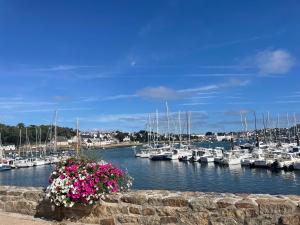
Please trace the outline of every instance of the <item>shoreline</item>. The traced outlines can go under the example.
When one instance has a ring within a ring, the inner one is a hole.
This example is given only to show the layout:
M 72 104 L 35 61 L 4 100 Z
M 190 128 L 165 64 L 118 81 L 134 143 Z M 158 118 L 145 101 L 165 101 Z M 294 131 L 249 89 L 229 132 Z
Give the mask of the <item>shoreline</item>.
M 146 143 L 135 143 L 129 142 L 131 143 L 125 143 L 111 144 L 103 146 L 92 147 L 82 148 L 84 150 L 103 150 L 115 148 L 121 148 L 130 147 L 137 146 L 141 146 Z

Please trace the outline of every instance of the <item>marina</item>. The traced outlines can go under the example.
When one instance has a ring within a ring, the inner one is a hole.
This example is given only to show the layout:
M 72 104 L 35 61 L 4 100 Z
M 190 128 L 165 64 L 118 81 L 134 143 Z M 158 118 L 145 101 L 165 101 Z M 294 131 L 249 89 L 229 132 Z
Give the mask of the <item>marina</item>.
M 239 193 L 258 193 L 281 194 L 300 194 L 300 171 L 289 171 L 279 170 L 275 172 L 264 168 L 257 168 L 243 167 L 239 165 L 222 166 L 214 163 L 202 163 L 182 162 L 178 160 L 156 161 L 143 158 L 135 158 L 134 151 L 130 146 L 123 148 L 118 148 L 107 150 L 89 150 L 84 153 L 94 157 L 102 158 L 128 171 L 134 178 L 133 189 L 160 189 L 182 191 L 228 192 Z M 54 166 L 53 164 L 36 167 L 25 168 L 3 171 L 0 174 L 0 185 L 30 186 L 39 186 L 46 187 L 48 184 L 48 177 Z M 222 145 L 227 149 L 229 143 L 214 143 L 219 146 Z M 202 143 L 203 146 L 207 146 L 207 143 Z

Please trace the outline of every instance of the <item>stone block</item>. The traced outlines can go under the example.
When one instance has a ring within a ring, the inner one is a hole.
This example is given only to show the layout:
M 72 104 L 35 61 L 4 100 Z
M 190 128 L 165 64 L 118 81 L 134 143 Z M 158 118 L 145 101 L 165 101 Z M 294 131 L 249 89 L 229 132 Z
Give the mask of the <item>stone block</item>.
M 155 210 L 151 208 L 143 208 L 142 211 L 142 215 L 148 216 L 153 215 L 155 215 Z
M 107 218 L 103 219 L 100 219 L 100 225 L 115 225 L 115 223 L 114 218 Z
M 162 198 L 156 197 L 148 197 L 148 204 L 154 206 L 159 206 L 163 205 L 162 200 Z
M 201 211 L 213 210 L 217 208 L 217 205 L 214 199 L 206 197 L 201 197 L 199 198 L 195 198 L 190 200 L 189 202 L 189 206 L 192 210 L 196 212 Z
M 141 214 L 141 212 L 139 208 L 135 207 L 129 207 L 129 212 L 133 214 Z
M 285 215 L 280 217 L 278 223 L 280 225 L 299 225 L 300 223 L 300 214 L 298 215 Z
M 178 218 L 173 216 L 168 216 L 166 217 L 162 217 L 161 216 L 160 221 L 161 224 L 165 224 L 176 223 L 174 224 L 178 223 Z
M 147 198 L 145 196 L 141 195 L 129 196 L 131 195 L 126 195 L 121 197 L 121 201 L 127 203 L 139 205 L 142 205 L 146 203 L 147 202 Z
M 41 200 L 44 196 L 43 193 L 35 191 L 26 191 L 28 192 L 24 192 L 23 195 L 26 200 L 37 202 Z
M 217 203 L 218 208 L 225 208 L 231 206 L 235 206 L 235 204 L 238 200 L 234 198 L 225 198 L 218 200 Z
M 258 206 L 257 202 L 256 202 L 252 199 L 242 199 L 244 200 L 240 200 L 235 203 L 236 208 L 242 209 L 247 208 L 257 208 Z
M 12 196 L 21 196 L 23 194 L 23 190 L 17 190 L 11 189 L 13 190 L 7 191 L 7 195 Z
M 123 215 L 119 215 L 118 217 L 117 215 L 118 222 L 121 223 L 137 223 L 138 221 L 138 217 L 132 216 Z
M 167 197 L 169 198 L 164 198 L 162 201 L 164 206 L 179 207 L 185 207 L 189 205 L 189 204 L 188 200 L 181 197 Z
M 14 202 L 5 202 L 5 206 L 4 210 L 7 212 L 17 212 L 15 210 L 15 206 Z
M 297 208 L 297 205 L 296 205 L 292 202 L 288 200 L 282 199 L 257 199 L 256 201 L 258 204 L 260 214 L 282 214 L 280 215 L 287 214 L 291 214 L 295 212 Z
M 142 217 L 138 217 L 138 221 L 137 222 L 138 224 L 149 225 L 159 225 L 161 224 L 160 219 L 159 217 L 151 216 L 140 216 Z
M 120 196 L 117 194 L 109 194 L 111 195 L 106 195 L 102 200 L 102 201 L 110 203 L 118 203 L 119 201 Z

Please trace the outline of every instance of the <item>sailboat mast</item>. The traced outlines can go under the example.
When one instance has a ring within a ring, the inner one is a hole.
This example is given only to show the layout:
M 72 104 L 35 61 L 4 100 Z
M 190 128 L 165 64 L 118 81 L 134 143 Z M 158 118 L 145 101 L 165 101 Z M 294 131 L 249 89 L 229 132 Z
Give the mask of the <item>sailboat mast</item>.
M 156 108 L 156 136 L 157 144 L 158 146 L 159 138 L 159 133 L 158 118 L 158 111 Z
M 149 147 L 150 145 L 151 141 L 150 143 L 151 135 L 151 126 L 150 122 L 151 124 L 150 113 L 148 116 L 148 127 L 147 125 L 148 133 L 148 143 Z
M 41 141 L 42 136 L 41 138 L 41 127 L 39 127 L 39 146 L 40 154 L 42 154 L 42 150 Z
M 279 114 L 277 114 L 277 122 L 276 127 L 277 129 L 276 130 L 277 142 L 280 142 L 280 135 L 279 122 Z
M 167 128 L 168 136 L 169 146 L 170 144 L 170 128 L 169 113 L 169 109 L 167 101 L 166 102 L 167 116 Z
M 297 127 L 296 114 L 295 113 L 293 114 L 294 120 L 294 132 L 295 142 L 297 142 Z
M 287 125 L 288 139 L 289 144 L 290 142 L 290 126 L 289 115 L 287 111 Z
M 21 152 L 22 138 L 22 130 L 20 127 L 19 132 L 19 150 L 18 148 L 19 154 L 18 152 L 20 158 L 21 156 Z
M 179 138 L 180 146 L 182 146 L 182 135 L 181 120 L 181 113 L 179 110 L 178 114 L 178 118 L 179 128 Z
M 25 131 L 25 135 L 26 149 L 26 154 L 28 157 L 28 136 L 27 127 L 26 127 Z
M 57 150 L 57 111 L 55 111 L 55 115 L 54 128 L 54 151 L 56 154 Z
M 256 141 L 256 147 L 260 148 L 259 147 L 259 139 L 257 129 L 257 122 L 256 113 L 254 110 L 253 114 L 254 112 L 254 117 L 255 121 L 254 119 L 255 123 L 255 127 Z
M 190 112 L 186 112 L 187 123 L 187 127 L 188 139 L 188 145 L 190 145 L 190 141 L 191 131 L 190 133 L 191 128 L 190 125 L 191 127 L 190 122 L 191 113 Z
M 35 150 L 37 153 L 38 147 L 38 135 L 37 128 L 35 125 L 35 137 L 36 135 L 35 140 L 36 143 L 35 144 Z M 39 154 L 40 156 L 40 151 Z
M 188 116 L 189 130 L 189 146 L 191 143 L 191 112 L 188 112 Z
M 2 160 L 3 155 L 2 142 L 2 136 L 0 131 L 0 159 Z
M 247 115 L 244 115 L 244 122 L 245 126 L 246 138 L 248 138 L 248 128 L 247 119 Z
M 80 139 L 79 130 L 79 120 L 77 117 L 77 123 L 76 121 L 77 127 L 77 140 L 76 153 L 78 157 L 79 155 L 79 144 L 80 140 L 78 139 Z
M 267 126 L 269 131 L 269 140 L 271 143 L 272 139 L 272 129 L 270 117 L 270 113 L 268 110 L 267 115 L 267 120 L 268 118 L 267 122 Z
M 266 132 L 266 123 L 264 113 L 262 113 L 262 118 L 263 122 L 264 132 L 263 131 L 264 135 L 264 142 L 267 143 Z
M 242 110 L 240 113 L 240 117 L 242 128 L 243 133 L 245 130 L 244 122 L 243 117 Z

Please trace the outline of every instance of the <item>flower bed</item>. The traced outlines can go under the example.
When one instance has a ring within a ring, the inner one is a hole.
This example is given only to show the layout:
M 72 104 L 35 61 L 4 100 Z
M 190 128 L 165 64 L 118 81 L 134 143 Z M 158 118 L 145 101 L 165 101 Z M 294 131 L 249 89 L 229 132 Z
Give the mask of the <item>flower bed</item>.
M 71 207 L 76 203 L 80 203 L 86 205 L 91 205 L 93 204 L 106 194 L 128 190 L 132 184 L 132 178 L 125 172 L 109 163 L 105 164 L 100 164 L 95 161 L 75 158 L 70 158 L 58 164 L 48 179 L 50 184 L 47 189 L 47 195 L 54 204 L 58 206 Z

